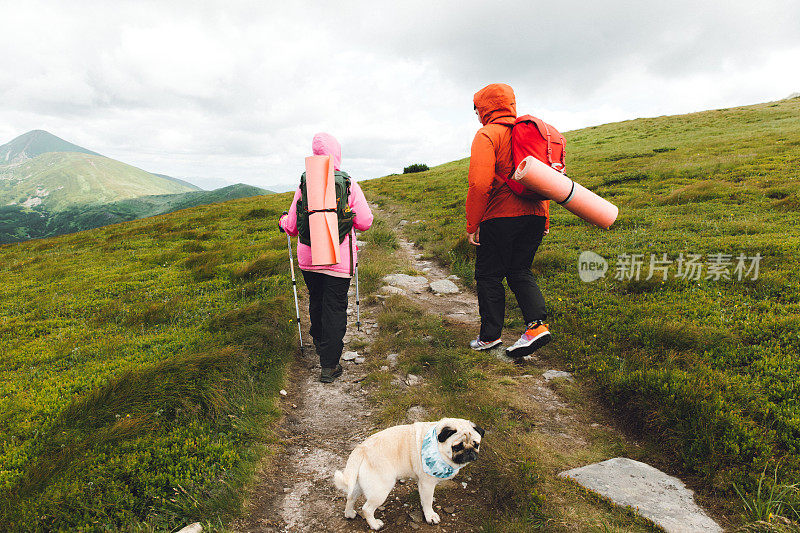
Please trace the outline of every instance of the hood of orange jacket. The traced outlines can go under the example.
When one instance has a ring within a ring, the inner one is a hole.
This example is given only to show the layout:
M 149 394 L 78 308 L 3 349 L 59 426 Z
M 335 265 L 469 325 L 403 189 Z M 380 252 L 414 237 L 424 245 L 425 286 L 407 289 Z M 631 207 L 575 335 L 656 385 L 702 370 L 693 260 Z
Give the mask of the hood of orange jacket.
M 496 122 L 505 123 L 513 123 L 517 115 L 515 97 L 513 90 L 509 85 L 503 84 L 491 84 L 476 92 L 473 99 L 474 105 L 478 112 L 483 125 Z M 509 122 L 508 118 L 512 118 Z

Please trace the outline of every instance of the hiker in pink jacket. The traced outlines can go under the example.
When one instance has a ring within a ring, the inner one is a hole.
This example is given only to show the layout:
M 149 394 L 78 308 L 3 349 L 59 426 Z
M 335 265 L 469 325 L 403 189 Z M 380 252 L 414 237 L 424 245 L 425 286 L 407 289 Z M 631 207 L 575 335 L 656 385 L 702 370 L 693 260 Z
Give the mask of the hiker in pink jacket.
M 342 374 L 342 368 L 339 362 L 343 348 L 343 338 L 346 331 L 348 295 L 352 272 L 351 267 L 355 262 L 358 249 L 355 243 L 350 243 L 352 232 L 344 238 L 340 245 L 341 262 L 333 265 L 317 266 L 312 265 L 311 247 L 298 241 L 297 248 L 298 262 L 309 293 L 309 311 L 311 322 L 310 332 L 322 367 L 320 381 L 330 383 Z M 364 231 L 372 226 L 373 216 L 361 189 L 355 181 L 351 180 L 348 204 L 354 213 L 353 226 L 355 230 Z M 312 144 L 313 155 L 330 155 L 336 171 L 341 170 L 341 146 L 331 134 L 319 133 L 314 136 Z M 302 195 L 299 187 L 295 194 L 288 214 L 281 217 L 279 225 L 290 236 L 298 236 L 297 213 L 297 204 Z

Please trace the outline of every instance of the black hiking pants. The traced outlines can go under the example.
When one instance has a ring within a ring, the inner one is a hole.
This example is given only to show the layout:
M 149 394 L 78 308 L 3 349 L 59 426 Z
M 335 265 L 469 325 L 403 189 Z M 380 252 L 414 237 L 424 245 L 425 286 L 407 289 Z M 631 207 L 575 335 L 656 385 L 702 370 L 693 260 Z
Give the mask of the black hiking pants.
M 309 310 L 311 325 L 310 332 L 315 347 L 320 359 L 320 363 L 323 368 L 334 368 L 339 362 L 343 348 L 343 338 L 346 331 L 348 299 L 348 292 L 351 279 L 332 276 L 323 273 L 301 270 L 309 295 Z
M 500 338 L 505 316 L 505 290 L 501 280 L 505 278 L 509 287 L 515 296 L 526 323 L 546 319 L 545 301 L 531 271 L 532 262 L 542 239 L 546 221 L 545 217 L 535 215 L 495 218 L 480 223 L 479 241 L 480 245 L 476 247 L 475 279 L 481 320 L 480 340 L 490 342 Z

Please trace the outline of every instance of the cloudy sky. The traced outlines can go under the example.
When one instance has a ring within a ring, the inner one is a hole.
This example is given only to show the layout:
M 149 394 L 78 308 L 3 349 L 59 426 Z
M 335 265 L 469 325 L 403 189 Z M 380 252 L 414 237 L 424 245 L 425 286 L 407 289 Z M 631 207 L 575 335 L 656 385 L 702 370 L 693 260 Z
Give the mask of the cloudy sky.
M 472 110 L 472 94 L 490 82 L 507 82 L 515 88 L 519 111 L 538 115 L 563 131 L 630 118 L 680 113 L 781 99 L 800 90 L 800 3 L 794 0 L 654 1 L 473 2 L 469 1 L 260 2 L 214 1 L 62 1 L 0 0 L 0 144 L 32 129 L 44 129 L 67 140 L 147 170 L 188 178 L 205 187 L 225 185 L 224 181 L 288 187 L 296 183 L 315 131 L 329 131 L 343 144 L 343 168 L 359 179 L 379 177 L 420 161 L 432 165 L 466 157 L 478 122 Z

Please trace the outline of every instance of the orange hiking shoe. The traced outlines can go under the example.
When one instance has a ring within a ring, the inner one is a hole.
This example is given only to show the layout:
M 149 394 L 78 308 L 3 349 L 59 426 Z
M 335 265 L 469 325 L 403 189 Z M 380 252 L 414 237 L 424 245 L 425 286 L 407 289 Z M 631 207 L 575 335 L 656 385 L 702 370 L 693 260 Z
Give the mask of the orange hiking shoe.
M 546 324 L 541 321 L 529 323 L 526 330 L 522 335 L 514 344 L 506 349 L 506 355 L 513 358 L 521 358 L 531 354 L 551 341 L 552 337 Z

